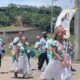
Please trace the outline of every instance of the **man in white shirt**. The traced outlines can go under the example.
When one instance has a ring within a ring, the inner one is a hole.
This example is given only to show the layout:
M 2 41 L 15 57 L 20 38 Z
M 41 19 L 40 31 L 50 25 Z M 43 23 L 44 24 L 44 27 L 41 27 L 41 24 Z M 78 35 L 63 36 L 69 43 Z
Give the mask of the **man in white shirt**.
M 47 43 L 48 37 L 47 39 L 47 34 L 48 33 L 44 32 L 42 34 L 43 37 L 37 42 L 38 48 L 37 46 L 39 53 L 38 61 L 39 59 L 38 64 L 38 71 L 39 69 L 40 71 L 43 66 L 44 61 L 46 60 L 47 65 L 48 64 L 47 51 L 45 51 L 46 41 Z

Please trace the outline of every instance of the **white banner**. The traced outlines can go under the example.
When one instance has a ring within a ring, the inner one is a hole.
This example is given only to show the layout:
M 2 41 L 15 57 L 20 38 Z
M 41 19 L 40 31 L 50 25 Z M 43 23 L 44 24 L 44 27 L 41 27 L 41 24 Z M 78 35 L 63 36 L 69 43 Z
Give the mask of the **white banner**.
M 74 15 L 76 11 L 75 9 L 66 9 L 62 11 L 58 17 L 56 23 L 55 27 L 57 27 L 61 25 L 66 31 L 66 35 L 63 37 L 68 38 L 70 37 L 70 23 L 72 19 L 72 18 Z

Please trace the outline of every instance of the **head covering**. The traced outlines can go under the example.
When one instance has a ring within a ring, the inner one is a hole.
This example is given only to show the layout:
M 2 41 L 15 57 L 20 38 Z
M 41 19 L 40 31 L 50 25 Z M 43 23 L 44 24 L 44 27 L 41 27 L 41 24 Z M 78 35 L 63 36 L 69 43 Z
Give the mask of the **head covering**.
M 13 40 L 13 43 L 18 43 L 19 41 L 19 37 L 15 37 Z
M 61 33 L 65 34 L 66 32 L 62 26 L 61 24 L 60 26 L 56 27 L 54 33 L 56 34 Z
M 47 32 L 45 31 L 41 33 L 43 34 L 41 35 L 47 34 Z
M 47 36 L 47 32 L 42 32 L 43 39 L 44 37 L 46 40 Z

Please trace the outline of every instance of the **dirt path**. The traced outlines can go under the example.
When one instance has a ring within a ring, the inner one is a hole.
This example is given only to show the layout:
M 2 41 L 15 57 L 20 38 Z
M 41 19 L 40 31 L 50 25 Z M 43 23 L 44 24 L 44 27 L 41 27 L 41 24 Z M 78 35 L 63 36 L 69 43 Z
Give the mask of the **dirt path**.
M 13 73 L 11 73 L 9 72 L 11 68 L 11 64 L 12 66 L 11 62 L 11 58 L 9 57 L 5 57 L 3 60 L 1 69 L 0 70 L 0 80 L 40 80 L 38 79 L 41 73 L 41 72 L 37 70 L 37 60 L 35 59 L 31 59 L 31 63 L 33 71 L 33 76 L 32 74 L 33 77 L 28 79 L 27 77 L 23 79 L 20 77 L 23 75 L 19 75 L 19 78 L 16 79 L 16 77 L 15 79 Z M 80 80 L 80 64 L 73 64 L 77 71 L 75 73 L 71 73 L 73 74 L 73 79 L 71 80 Z

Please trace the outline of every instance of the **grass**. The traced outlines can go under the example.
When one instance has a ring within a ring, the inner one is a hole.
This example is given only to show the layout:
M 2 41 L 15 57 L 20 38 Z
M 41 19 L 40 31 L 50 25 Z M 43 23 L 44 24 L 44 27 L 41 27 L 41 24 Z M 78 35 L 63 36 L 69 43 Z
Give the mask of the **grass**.
M 0 30 L 13 30 L 20 29 L 22 27 L 17 27 L 12 25 L 12 26 L 1 27 L 0 25 Z
M 70 40 L 73 45 L 74 43 L 74 35 L 71 35 L 69 39 Z
M 11 53 L 9 49 L 8 44 L 6 44 L 5 49 L 5 55 L 11 55 Z

